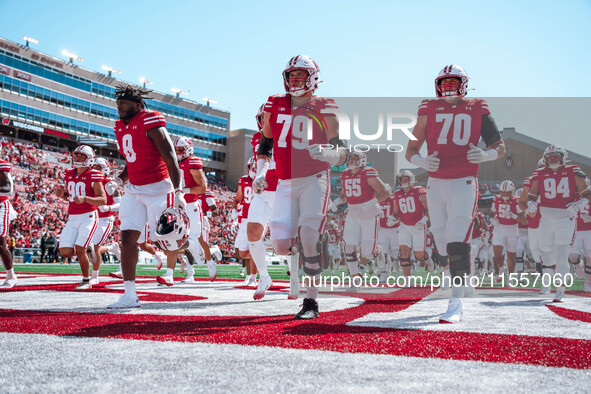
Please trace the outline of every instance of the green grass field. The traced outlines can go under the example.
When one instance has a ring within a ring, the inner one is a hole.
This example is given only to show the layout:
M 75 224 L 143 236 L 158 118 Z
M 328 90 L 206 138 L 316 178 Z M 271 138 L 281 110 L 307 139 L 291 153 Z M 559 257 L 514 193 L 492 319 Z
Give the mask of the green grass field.
M 29 272 L 40 273 L 55 273 L 78 274 L 82 273 L 78 264 L 14 264 L 15 273 L 25 273 Z M 242 279 L 245 277 L 240 276 L 241 266 L 233 264 L 218 264 L 217 269 L 219 279 Z M 533 288 L 539 288 L 541 279 L 540 277 L 534 285 L 535 276 L 525 275 L 529 279 L 529 283 L 526 287 L 525 282 L 517 284 L 514 280 L 510 285 L 506 276 L 504 285 L 493 280 L 493 287 L 515 287 L 520 289 Z M 165 267 L 158 271 L 154 265 L 146 264 L 137 264 L 137 276 L 157 276 L 162 275 L 165 271 Z M 273 280 L 289 280 L 287 273 L 287 266 L 283 265 L 272 265 L 267 268 Z M 422 267 L 412 275 L 422 278 L 424 284 L 428 285 L 432 283 L 433 273 L 428 274 Z M 195 278 L 208 278 L 208 273 L 207 266 L 195 266 Z M 105 275 L 118 269 L 118 265 L 114 264 L 102 264 L 100 274 Z M 329 270 L 324 271 L 324 276 L 337 276 L 341 278 L 348 275 L 347 269 L 341 266 L 335 274 L 331 275 Z M 491 287 L 490 275 L 479 276 L 479 286 L 484 287 Z M 580 279 L 575 279 L 573 285 L 568 289 L 582 291 L 584 280 Z M 186 273 L 180 273 L 176 267 L 174 277 L 181 278 L 185 277 Z M 437 286 L 439 282 L 435 281 L 434 285 Z M 392 284 L 395 281 L 391 279 Z M 330 285 L 330 278 L 328 282 Z

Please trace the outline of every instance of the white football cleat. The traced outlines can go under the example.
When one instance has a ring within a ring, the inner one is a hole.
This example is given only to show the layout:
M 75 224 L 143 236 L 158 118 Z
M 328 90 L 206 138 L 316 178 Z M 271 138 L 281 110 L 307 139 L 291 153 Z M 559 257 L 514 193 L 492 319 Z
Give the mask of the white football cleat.
M 459 297 L 450 299 L 447 312 L 440 317 L 439 322 L 445 324 L 453 324 L 461 322 L 463 315 L 463 308 L 462 301 Z
M 271 278 L 268 274 L 267 276 L 263 276 L 261 277 L 257 288 L 253 296 L 253 300 L 258 300 L 263 298 L 266 292 L 266 290 L 270 288 L 273 284 Z
M 553 302 L 558 303 L 562 303 L 564 298 L 565 292 L 565 287 L 563 286 L 559 286 L 561 287 L 558 287 L 555 294 L 555 299 L 554 297 Z
M 211 282 L 215 281 L 217 276 L 217 266 L 215 261 L 214 260 L 210 260 L 207 264 L 209 274 L 209 278 Z
M 156 253 L 154 256 L 156 260 L 156 267 L 159 271 L 162 268 L 163 264 L 163 257 L 161 256 L 167 257 L 161 252 L 156 252 Z
M 187 276 L 183 281 L 182 279 L 182 283 L 194 283 L 196 282 L 193 276 L 191 275 L 192 276 Z
M 0 287 L 5 288 L 10 288 L 14 287 L 17 283 L 17 278 L 16 276 L 12 278 L 6 278 L 4 282 Z
M 137 308 L 141 306 L 138 298 L 136 294 L 132 295 L 130 295 L 124 294 L 118 301 L 108 306 L 107 305 L 107 309 L 112 309 L 133 308 Z
M 99 279 L 98 277 L 96 278 L 91 278 L 89 282 L 91 286 L 92 285 L 99 285 Z
M 165 275 L 157 277 L 157 281 L 160 285 L 161 284 L 168 286 L 173 286 L 174 282 L 174 280 L 173 276 L 166 276 Z
M 82 281 L 75 289 L 84 290 L 93 288 L 90 282 L 91 281 Z
M 123 276 L 121 271 L 117 271 L 115 272 L 111 272 L 110 271 L 109 276 L 112 277 L 120 279 L 123 279 Z

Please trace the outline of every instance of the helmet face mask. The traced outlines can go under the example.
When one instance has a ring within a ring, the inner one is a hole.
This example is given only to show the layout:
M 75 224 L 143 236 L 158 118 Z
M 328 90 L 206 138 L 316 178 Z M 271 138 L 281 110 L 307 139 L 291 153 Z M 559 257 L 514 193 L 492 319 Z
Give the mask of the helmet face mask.
M 191 141 L 183 137 L 179 137 L 175 140 L 174 145 L 175 152 L 177 159 L 177 161 L 181 161 L 189 157 L 193 154 L 193 145 Z
M 284 85 L 285 90 L 293 96 L 301 96 L 310 91 L 313 91 L 317 89 L 320 82 L 320 71 L 313 59 L 305 55 L 299 55 L 291 58 L 283 72 Z M 303 71 L 302 75 L 292 75 L 290 74 L 295 71 Z
M 543 158 L 546 165 L 549 169 L 555 170 L 560 168 L 565 165 L 566 165 L 567 153 L 565 149 L 559 146 L 555 145 L 551 145 L 545 149 Z
M 367 164 L 367 157 L 365 153 L 363 152 L 352 152 L 349 156 L 349 158 L 347 164 L 348 168 L 352 170 L 365 167 Z M 351 159 L 356 158 L 356 161 Z
M 264 126 L 264 104 L 262 104 L 258 110 L 256 115 L 255 117 L 259 131 L 262 131 Z
M 410 170 L 401 170 L 398 176 L 398 183 L 400 188 L 405 189 L 412 187 L 416 182 L 414 175 Z M 408 178 L 406 182 L 403 182 L 403 178 Z
M 104 176 L 108 176 L 110 173 L 110 167 L 106 160 L 103 158 L 96 158 L 96 159 L 92 167 L 92 168 L 96 170 L 101 171 Z
M 249 177 L 250 177 L 253 181 L 256 176 L 257 170 L 257 165 L 255 157 L 251 157 L 248 161 L 247 164 L 247 168 Z
M 80 145 L 73 151 L 72 156 L 72 166 L 75 168 L 86 168 L 86 167 L 90 168 L 94 164 L 96 157 L 93 149 L 86 145 Z M 77 160 L 77 156 L 79 157 L 84 156 L 85 160 Z
M 166 251 L 175 251 L 181 249 L 188 239 L 190 232 L 190 222 L 188 217 L 184 210 L 178 210 L 171 208 L 166 208 L 159 217 L 155 229 L 156 238 L 161 248 Z
M 509 180 L 504 180 L 499 187 L 500 194 L 502 198 L 506 201 L 510 199 L 512 197 L 513 193 L 515 190 L 515 186 L 513 182 Z

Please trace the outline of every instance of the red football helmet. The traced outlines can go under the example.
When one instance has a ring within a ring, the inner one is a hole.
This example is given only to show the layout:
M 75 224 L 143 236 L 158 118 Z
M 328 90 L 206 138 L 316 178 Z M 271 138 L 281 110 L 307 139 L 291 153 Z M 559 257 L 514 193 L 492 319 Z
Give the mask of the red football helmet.
M 440 71 L 435 81 L 435 85 L 436 93 L 437 97 L 442 98 L 449 98 L 462 97 L 466 95 L 468 88 L 468 81 L 469 79 L 467 74 L 460 66 L 451 64 L 445 67 Z M 446 78 L 457 78 L 460 83 L 458 88 L 454 91 L 442 91 L 441 81 Z
M 190 220 L 184 210 L 179 210 L 169 207 L 164 210 L 156 223 L 155 232 L 156 238 L 163 250 L 170 251 L 176 251 L 183 247 L 190 235 Z
M 319 68 L 313 59 L 305 55 L 299 55 L 290 59 L 284 71 L 283 72 L 284 86 L 287 92 L 294 96 L 300 96 L 309 91 L 313 91 L 317 89 L 319 83 L 321 83 L 320 79 Z M 308 74 L 303 87 L 289 87 L 289 73 L 296 70 L 305 70 Z
M 181 161 L 189 157 L 193 154 L 193 146 L 192 142 L 188 139 L 184 137 L 177 137 L 174 143 L 174 147 L 176 155 L 178 161 Z
M 72 166 L 76 168 L 83 167 L 90 167 L 94 164 L 96 156 L 94 150 L 90 146 L 84 145 L 80 145 L 73 151 L 72 156 Z M 76 161 L 76 155 L 78 154 L 84 155 L 86 157 L 84 161 Z
M 266 104 L 262 104 L 258 110 L 256 115 L 255 117 L 259 131 L 262 131 L 264 125 L 263 121 L 264 117 L 264 105 Z

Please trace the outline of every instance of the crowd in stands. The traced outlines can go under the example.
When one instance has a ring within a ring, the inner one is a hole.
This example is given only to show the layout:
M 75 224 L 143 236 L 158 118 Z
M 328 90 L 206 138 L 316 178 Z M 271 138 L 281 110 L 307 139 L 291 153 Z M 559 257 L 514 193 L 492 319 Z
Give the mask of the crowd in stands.
M 61 182 L 67 169 L 70 168 L 70 153 L 53 147 L 44 146 L 42 150 L 37 143 L 24 143 L 3 137 L 0 141 L 2 145 L 1 158 L 11 163 L 11 172 L 15 186 L 15 192 L 10 201 L 17 213 L 17 218 L 11 222 L 8 243 L 9 248 L 13 251 L 18 248 L 40 248 L 47 251 L 44 255 L 44 262 L 63 261 L 56 249 L 59 241 L 59 235 L 67 220 L 68 203 L 54 195 L 54 190 Z M 234 242 L 235 234 L 232 230 L 232 222 L 230 221 L 231 205 L 235 192 L 230 190 L 221 180 L 208 176 L 208 185 L 215 195 L 220 215 L 209 218 L 211 224 L 210 244 L 218 244 L 224 256 L 224 263 L 234 258 Z M 120 242 L 119 222 L 116 220 L 112 235 L 112 241 Z M 112 174 L 118 174 L 124 166 L 110 160 L 113 167 Z

